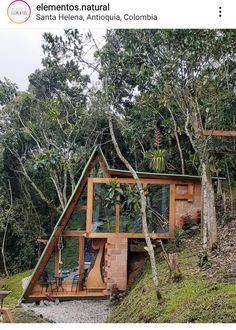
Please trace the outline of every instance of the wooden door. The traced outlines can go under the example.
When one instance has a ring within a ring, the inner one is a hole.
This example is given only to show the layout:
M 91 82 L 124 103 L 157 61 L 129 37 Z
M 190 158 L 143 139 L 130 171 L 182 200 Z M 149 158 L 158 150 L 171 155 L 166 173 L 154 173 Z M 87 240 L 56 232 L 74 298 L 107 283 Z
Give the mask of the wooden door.
M 106 288 L 105 284 L 103 280 L 101 271 L 102 267 L 102 262 L 106 239 L 102 238 L 94 238 L 92 242 L 92 250 L 96 252 L 97 251 L 96 259 L 92 268 L 89 272 L 86 284 L 87 289 L 90 290 L 97 290 L 101 289 L 101 290 Z

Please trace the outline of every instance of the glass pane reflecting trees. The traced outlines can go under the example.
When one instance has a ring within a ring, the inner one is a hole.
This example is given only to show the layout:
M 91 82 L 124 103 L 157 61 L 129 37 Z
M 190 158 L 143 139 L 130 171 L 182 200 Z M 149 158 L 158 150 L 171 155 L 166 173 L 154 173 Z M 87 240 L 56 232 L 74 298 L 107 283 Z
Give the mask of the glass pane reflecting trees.
M 63 237 L 63 242 L 60 247 L 59 267 L 60 273 L 64 275 L 68 279 L 73 279 L 73 276 L 78 272 L 79 256 L 79 237 Z
M 92 224 L 92 232 L 97 233 L 110 233 L 114 232 L 127 233 L 142 233 L 142 223 L 140 207 L 140 196 L 135 184 L 133 183 L 118 183 L 114 185 L 114 179 L 111 185 L 104 183 L 94 183 L 93 190 L 93 201 Z M 148 184 L 143 187 L 145 188 L 147 197 L 147 212 L 149 232 L 160 233 L 167 233 L 169 230 L 169 211 L 170 197 L 169 199 L 170 190 L 168 184 Z M 112 184 L 114 187 L 114 195 L 112 192 Z M 111 200 L 108 201 L 108 195 Z M 107 192 L 109 189 L 109 195 Z
M 101 233 L 110 233 L 115 232 L 116 220 L 116 210 L 115 203 L 111 203 L 107 207 L 105 200 L 107 192 L 107 188 L 105 183 L 95 183 L 93 189 L 93 201 L 92 224 L 92 232 Z
M 148 222 L 149 232 L 161 233 L 165 233 L 169 231 L 169 185 L 163 184 L 156 185 L 152 184 L 147 186 L 147 206 Z

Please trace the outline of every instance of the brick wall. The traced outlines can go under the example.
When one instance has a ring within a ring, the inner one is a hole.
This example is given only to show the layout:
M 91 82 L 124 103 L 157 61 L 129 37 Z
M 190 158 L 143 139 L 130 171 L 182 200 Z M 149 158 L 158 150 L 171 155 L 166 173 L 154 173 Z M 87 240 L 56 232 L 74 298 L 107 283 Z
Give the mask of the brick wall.
M 107 293 L 110 293 L 113 284 L 117 285 L 119 290 L 126 290 L 127 284 L 127 265 L 128 243 L 128 238 L 108 238 L 105 247 L 105 282 L 107 286 Z
M 175 223 L 178 224 L 180 216 L 184 215 L 189 214 L 194 218 L 192 219 L 197 219 L 199 214 L 199 211 L 201 211 L 201 186 L 200 182 L 198 183 L 194 183 L 193 192 L 193 197 L 192 201 L 184 200 L 176 200 L 175 203 Z M 176 190 L 176 193 L 181 194 L 183 194 L 187 192 L 183 190 L 187 188 L 183 186 L 178 186 L 178 190 Z

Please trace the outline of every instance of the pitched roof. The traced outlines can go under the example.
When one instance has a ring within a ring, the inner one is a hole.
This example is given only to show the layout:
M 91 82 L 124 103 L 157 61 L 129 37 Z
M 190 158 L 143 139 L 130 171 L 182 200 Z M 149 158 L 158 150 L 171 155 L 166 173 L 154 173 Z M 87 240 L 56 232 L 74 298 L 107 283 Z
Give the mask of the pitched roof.
M 155 173 L 149 172 L 137 172 L 137 175 L 141 178 L 161 178 L 166 179 L 170 178 L 177 179 L 183 179 L 198 180 L 202 178 L 199 176 L 186 175 L 176 174 Z M 123 177 L 130 177 L 132 176 L 130 172 L 130 171 L 125 170 L 111 169 L 109 167 L 109 171 L 112 176 Z
M 46 253 L 54 238 L 58 228 L 61 224 L 65 216 L 68 209 L 72 204 L 76 204 L 77 201 L 80 196 L 80 193 L 77 197 L 76 195 L 80 186 L 83 182 L 83 179 L 88 176 L 93 166 L 89 166 L 96 161 L 98 156 L 100 156 L 105 166 L 109 170 L 108 164 L 102 151 L 99 147 L 95 147 L 81 174 L 80 179 L 79 179 L 77 184 L 64 209 L 58 221 L 55 226 L 53 231 L 40 257 L 35 267 L 30 279 L 21 296 L 19 300 L 20 304 L 24 298 L 27 294 L 29 290 L 30 285 L 33 279 L 37 281 L 38 276 L 37 272 L 38 272 L 39 267 L 43 259 L 46 255 Z M 64 227 L 64 225 L 61 230 L 62 231 Z M 81 191 L 82 193 L 82 188 Z

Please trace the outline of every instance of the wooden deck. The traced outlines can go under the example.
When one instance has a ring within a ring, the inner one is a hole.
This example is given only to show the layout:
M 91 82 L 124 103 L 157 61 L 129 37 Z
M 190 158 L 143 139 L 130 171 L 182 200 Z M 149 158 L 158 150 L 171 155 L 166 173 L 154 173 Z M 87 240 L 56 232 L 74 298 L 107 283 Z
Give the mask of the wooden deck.
M 39 281 L 33 291 L 26 300 L 27 302 L 39 300 L 49 297 L 62 299 L 63 300 L 81 299 L 97 297 L 99 298 L 105 297 L 109 295 L 105 287 L 100 289 L 77 290 L 77 292 L 75 289 L 71 290 L 71 284 L 73 284 L 69 281 L 64 281 L 63 286 L 63 290 L 60 288 L 59 290 L 53 289 L 52 291 L 50 287 L 46 290 L 44 287 L 42 291 L 42 287 Z
M 108 294 L 104 291 L 106 290 L 98 291 L 87 291 L 86 293 L 86 290 L 74 292 L 68 291 L 55 291 L 51 292 L 50 290 L 46 292 L 44 291 L 42 292 L 40 291 L 32 293 L 29 297 L 29 299 L 39 299 L 46 298 L 46 294 L 47 295 L 54 298 L 68 298 L 66 299 L 73 298 L 77 298 L 84 297 L 82 298 L 91 297 L 103 297 L 107 295 Z

